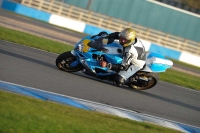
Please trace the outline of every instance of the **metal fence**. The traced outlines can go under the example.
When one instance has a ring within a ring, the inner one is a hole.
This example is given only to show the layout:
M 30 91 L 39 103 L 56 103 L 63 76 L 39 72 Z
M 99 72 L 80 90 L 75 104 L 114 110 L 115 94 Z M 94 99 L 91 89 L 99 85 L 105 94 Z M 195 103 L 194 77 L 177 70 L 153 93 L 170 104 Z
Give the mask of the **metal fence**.
M 133 24 L 133 23 L 128 22 L 117 19 L 107 16 L 100 14 L 87 10 L 76 7 L 59 1 L 53 0 L 11 0 L 17 2 L 18 2 L 24 5 L 48 12 L 49 13 L 56 14 L 65 17 L 70 18 L 90 24 L 96 26 L 113 31 L 120 31 L 125 28 L 130 27 L 131 27 L 137 31 L 137 36 L 142 39 L 147 40 L 153 43 L 157 44 L 177 50 L 182 51 L 186 51 L 199 56 L 200 54 L 200 43 L 185 39 L 161 32 L 148 28 Z

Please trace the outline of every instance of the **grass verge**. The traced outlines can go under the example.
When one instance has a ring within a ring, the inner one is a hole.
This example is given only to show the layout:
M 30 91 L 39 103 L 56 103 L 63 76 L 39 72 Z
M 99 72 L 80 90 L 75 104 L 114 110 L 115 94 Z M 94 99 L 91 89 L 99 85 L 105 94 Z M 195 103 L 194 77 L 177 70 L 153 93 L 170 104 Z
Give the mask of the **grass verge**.
M 5 133 L 33 133 L 31 132 L 38 133 L 145 133 L 143 132 L 150 133 L 179 133 L 179 131 L 174 130 L 159 126 L 147 123 L 143 123 L 130 120 L 114 116 L 96 112 L 84 110 L 48 101 L 44 101 L 29 97 L 24 96 L 17 94 L 4 91 L 0 90 L 0 108 L 1 106 L 0 113 L 0 132 Z
M 73 46 L 68 45 L 58 42 L 43 38 L 25 33 L 18 31 L 9 29 L 2 27 L 0 27 L 0 39 L 16 43 L 32 47 L 41 49 L 47 51 L 57 53 L 59 54 L 60 53 L 74 49 L 73 48 Z M 160 78 L 163 82 L 164 81 L 182 86 L 197 90 L 200 90 L 200 77 L 194 76 L 183 72 L 179 72 L 171 69 L 169 69 L 165 72 L 160 74 Z M 191 67 L 195 69 L 200 70 L 200 68 L 196 67 L 183 63 L 176 61 L 176 63 L 179 63 L 188 67 Z
M 196 90 L 200 90 L 200 77 L 195 76 L 182 72 L 177 71 L 172 69 L 167 70 L 165 73 L 160 73 L 159 76 L 160 76 L 160 80 L 174 84 L 185 87 Z
M 0 26 L 0 39 L 23 45 L 32 47 L 44 50 L 50 52 L 56 53 L 60 53 L 74 49 L 73 48 L 73 46 L 67 45 L 66 44 L 54 41 L 40 37 L 26 33 L 10 29 L 6 28 Z

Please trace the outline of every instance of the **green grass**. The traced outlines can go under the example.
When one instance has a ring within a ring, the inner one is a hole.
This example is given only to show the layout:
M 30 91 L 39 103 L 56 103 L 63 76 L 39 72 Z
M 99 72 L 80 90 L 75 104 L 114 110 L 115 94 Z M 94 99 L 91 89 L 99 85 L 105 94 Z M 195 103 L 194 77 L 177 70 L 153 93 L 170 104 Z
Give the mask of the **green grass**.
M 47 51 L 56 53 L 60 53 L 74 49 L 73 48 L 73 46 L 67 45 L 66 44 L 54 41 L 40 37 L 29 34 L 22 32 L 10 29 L 5 28 L 0 26 L 0 39 L 16 43 L 40 49 Z
M 177 131 L 162 127 L 147 123 L 133 121 L 131 120 L 118 117 L 101 113 L 79 109 L 73 107 L 47 101 L 40 100 L 33 98 L 24 96 L 17 94 L 4 91 L 0 90 L 0 132 L 3 133 L 162 133 L 177 133 L 180 131 Z
M 188 74 L 181 72 L 176 71 L 172 69 L 167 70 L 165 73 L 160 73 L 160 80 L 174 84 L 182 86 L 193 89 L 198 90 L 200 90 L 200 77 L 198 77 Z
M 73 49 L 73 46 L 67 45 L 66 44 L 54 41 L 40 37 L 32 35 L 18 31 L 9 29 L 2 27 L 0 27 L 0 39 L 9 41 L 20 44 L 32 47 L 37 48 L 51 52 L 58 53 L 58 54 L 63 52 L 68 51 Z M 169 82 L 175 84 L 193 89 L 198 90 L 200 90 L 200 77 L 195 76 L 187 74 L 187 73 L 175 71 L 175 70 L 170 69 L 165 72 L 160 74 L 160 79 L 163 81 Z M 175 62 L 185 66 L 190 67 L 194 69 L 200 70 L 200 68 L 184 63 L 173 60 Z
M 187 67 L 200 71 L 200 67 L 189 64 L 182 62 L 172 59 L 169 59 L 173 61 L 173 63 L 174 63 Z

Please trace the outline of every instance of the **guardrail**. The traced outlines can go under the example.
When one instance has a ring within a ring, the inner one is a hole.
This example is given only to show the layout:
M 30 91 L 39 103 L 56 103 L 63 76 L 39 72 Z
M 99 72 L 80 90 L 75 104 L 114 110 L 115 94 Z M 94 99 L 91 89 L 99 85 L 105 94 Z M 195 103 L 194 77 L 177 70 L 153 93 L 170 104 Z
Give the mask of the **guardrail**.
M 120 31 L 125 28 L 130 27 L 131 27 L 136 30 L 137 34 L 138 37 L 145 40 L 167 47 L 175 49 L 181 51 L 186 51 L 193 54 L 200 55 L 200 43 L 185 39 L 161 32 L 148 28 L 141 26 L 128 22 L 117 19 L 97 13 L 87 10 L 70 5 L 69 5 L 65 3 L 54 0 L 11 0 L 17 2 L 18 2 L 24 5 L 48 12 L 49 13 L 56 14 L 64 17 L 71 18 L 77 20 L 96 26 L 113 31 Z

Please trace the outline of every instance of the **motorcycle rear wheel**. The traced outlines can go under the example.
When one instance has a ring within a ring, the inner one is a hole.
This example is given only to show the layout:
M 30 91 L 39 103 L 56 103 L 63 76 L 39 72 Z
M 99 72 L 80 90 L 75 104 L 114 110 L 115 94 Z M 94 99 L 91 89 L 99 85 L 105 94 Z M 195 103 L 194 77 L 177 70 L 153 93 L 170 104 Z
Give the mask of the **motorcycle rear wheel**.
M 140 90 L 146 90 L 151 88 L 155 86 L 157 83 L 159 79 L 159 75 L 156 73 L 148 73 L 144 75 L 141 75 L 143 79 L 144 78 L 151 79 L 147 81 L 143 81 L 144 84 L 140 83 L 140 84 L 133 82 L 129 83 L 128 86 L 133 89 Z
M 76 72 L 81 70 L 82 68 L 80 64 L 79 64 L 75 66 L 71 66 L 71 63 L 77 60 L 77 59 L 72 53 L 71 55 L 71 51 L 67 51 L 69 52 L 65 52 L 59 55 L 56 59 L 56 66 L 61 70 L 68 72 Z

